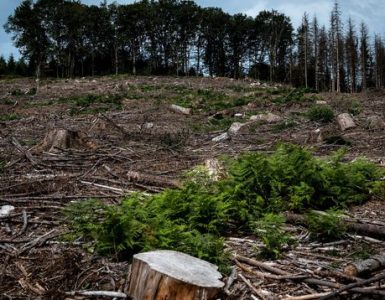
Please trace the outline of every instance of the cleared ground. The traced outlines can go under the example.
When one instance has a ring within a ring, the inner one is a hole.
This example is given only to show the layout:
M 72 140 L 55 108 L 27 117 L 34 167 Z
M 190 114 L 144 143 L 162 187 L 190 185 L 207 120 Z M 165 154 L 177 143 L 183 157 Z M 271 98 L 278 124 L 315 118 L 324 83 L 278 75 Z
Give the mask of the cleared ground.
M 249 80 L 238 81 L 222 78 L 128 77 L 121 76 L 70 80 L 47 80 L 42 82 L 36 94 L 34 80 L 22 79 L 0 80 L 0 205 L 13 205 L 15 209 L 10 216 L 0 219 L 0 290 L 3 298 L 26 298 L 65 299 L 64 292 L 76 290 L 127 290 L 128 264 L 90 254 L 84 245 L 68 244 L 59 237 L 65 231 L 62 210 L 70 201 L 99 197 L 109 203 L 116 203 L 126 194 L 132 191 L 158 192 L 174 183 L 186 171 L 208 159 L 228 155 L 233 157 L 245 151 L 272 151 L 277 143 L 288 142 L 310 147 L 316 155 L 325 156 L 343 146 L 348 148 L 347 160 L 363 155 L 380 165 L 385 165 L 385 132 L 383 127 L 370 121 L 375 116 L 385 121 L 385 92 L 372 90 L 362 94 L 296 94 L 288 87 L 263 84 Z M 380 251 L 385 248 L 383 242 L 366 240 L 362 237 L 352 236 L 325 252 L 323 245 L 314 246 L 307 240 L 305 228 L 291 226 L 287 228 L 302 238 L 298 248 L 290 251 L 277 265 L 293 274 L 306 272 L 318 278 L 334 278 L 335 274 L 316 271 L 339 270 L 348 262 Z M 335 114 L 350 112 L 358 127 L 342 132 L 336 121 L 325 124 L 309 120 L 306 112 L 318 102 L 332 108 Z M 313 293 L 322 291 L 297 282 L 280 282 L 267 278 L 260 287 L 281 296 Z M 351 208 L 351 215 L 365 222 L 385 222 L 382 200 L 374 199 L 363 206 Z M 261 244 L 253 237 L 237 236 L 228 240 L 228 248 L 249 257 L 255 257 L 255 247 Z M 53 149 L 48 135 L 64 128 L 76 135 L 75 142 L 68 147 Z M 231 295 L 222 298 L 237 299 L 249 299 L 251 292 L 240 279 L 231 286 Z M 213 142 L 214 138 L 227 131 L 233 122 L 248 123 L 225 141 Z M 250 116 L 269 112 L 281 118 L 275 122 L 249 122 Z M 192 115 L 179 114 L 170 109 L 171 103 L 191 108 Z M 129 171 L 156 177 L 158 181 L 131 179 Z M 246 276 L 256 285 L 260 280 L 246 271 Z M 322 134 L 322 141 L 315 132 L 318 128 Z

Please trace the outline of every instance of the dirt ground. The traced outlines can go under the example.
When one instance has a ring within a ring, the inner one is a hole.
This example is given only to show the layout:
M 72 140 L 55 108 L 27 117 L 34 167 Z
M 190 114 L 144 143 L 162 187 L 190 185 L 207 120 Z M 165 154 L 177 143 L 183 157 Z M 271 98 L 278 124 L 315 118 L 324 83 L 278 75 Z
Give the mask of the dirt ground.
M 133 191 L 159 192 L 181 178 L 185 171 L 204 163 L 206 159 L 228 155 L 232 157 L 247 151 L 272 151 L 279 142 L 289 142 L 308 147 L 317 155 L 325 156 L 341 147 L 341 140 L 348 150 L 346 160 L 364 156 L 381 166 L 385 166 L 385 131 L 381 124 L 373 124 L 368 121 L 375 116 L 385 121 L 385 91 L 373 91 L 354 95 L 307 94 L 316 101 L 326 101 L 336 114 L 348 112 L 354 113 L 355 128 L 342 132 L 336 121 L 326 124 L 309 121 L 304 112 L 314 104 L 309 102 L 273 103 L 287 87 L 262 84 L 248 80 L 238 81 L 220 78 L 132 77 L 121 76 L 68 80 L 43 80 L 35 94 L 36 81 L 29 79 L 0 80 L 0 206 L 10 205 L 15 208 L 7 217 L 0 216 L 0 299 L 83 299 L 87 297 L 66 295 L 66 292 L 88 290 L 127 291 L 130 264 L 91 254 L 81 244 L 64 242 L 59 236 L 66 230 L 62 210 L 69 202 L 98 197 L 109 203 L 117 203 L 124 195 Z M 385 242 L 357 235 L 351 235 L 339 243 L 329 245 L 315 244 L 310 241 L 306 229 L 300 226 L 288 226 L 299 238 L 299 245 L 286 253 L 282 259 L 270 264 L 293 274 L 299 274 L 340 283 L 351 283 L 339 273 L 347 263 L 385 250 Z M 330 292 L 328 287 L 313 286 L 301 281 L 257 277 L 255 272 L 258 268 L 241 263 L 233 268 L 268 296 L 283 299 L 290 296 Z M 350 208 L 349 215 L 363 222 L 385 225 L 385 215 L 382 200 L 374 199 L 362 206 Z M 245 123 L 251 115 L 269 112 L 279 116 L 282 120 L 274 123 L 250 122 L 228 139 L 218 142 L 212 141 L 236 122 Z M 262 244 L 254 237 L 239 237 L 227 239 L 227 246 L 232 253 L 256 259 L 255 248 Z M 256 295 L 239 277 L 234 281 L 224 278 L 230 285 L 228 293 L 220 299 L 250 299 Z M 50 139 L 63 129 L 71 133 L 74 140 L 55 147 Z M 182 104 L 188 102 L 194 103 L 191 116 L 170 110 L 170 104 Z M 131 179 L 132 172 L 156 177 L 157 181 Z M 118 106 L 112 99 L 112 95 L 120 95 Z M 322 141 L 318 137 L 317 128 L 322 133 Z M 372 294 L 366 299 L 375 299 Z

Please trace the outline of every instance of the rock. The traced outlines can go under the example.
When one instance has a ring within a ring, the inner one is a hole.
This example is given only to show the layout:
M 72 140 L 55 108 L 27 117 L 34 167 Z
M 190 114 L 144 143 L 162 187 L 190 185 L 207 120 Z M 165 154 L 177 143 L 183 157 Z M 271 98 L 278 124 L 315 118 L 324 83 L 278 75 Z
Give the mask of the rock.
M 16 207 L 9 205 L 3 205 L 5 206 L 1 206 L 0 211 L 0 217 L 6 217 L 10 215 L 13 210 L 14 212 L 15 208 Z
M 192 113 L 192 112 L 191 108 L 185 108 L 174 104 L 173 103 L 170 107 L 171 110 L 177 113 L 179 113 L 185 115 L 191 115 Z
M 165 250 L 158 250 L 134 255 L 131 271 L 131 277 L 128 294 L 133 300 L 162 300 L 166 299 L 171 300 L 214 300 L 225 284 L 221 281 L 222 276 L 218 271 L 217 266 L 202 260 L 180 252 Z
M 349 129 L 357 127 L 351 115 L 347 113 L 343 113 L 337 116 L 337 121 L 339 125 L 341 130 L 344 131 Z
M 250 121 L 254 121 L 252 122 L 258 121 L 262 121 L 268 123 L 276 123 L 282 121 L 282 117 L 279 116 L 269 112 L 270 113 L 264 114 L 255 115 L 250 117 Z
M 385 129 L 385 123 L 383 119 L 380 116 L 376 115 L 371 115 L 373 116 L 369 116 L 366 121 L 366 128 L 370 130 L 378 130 Z
M 226 132 L 212 139 L 213 142 L 221 142 L 229 139 L 230 137 L 228 133 Z

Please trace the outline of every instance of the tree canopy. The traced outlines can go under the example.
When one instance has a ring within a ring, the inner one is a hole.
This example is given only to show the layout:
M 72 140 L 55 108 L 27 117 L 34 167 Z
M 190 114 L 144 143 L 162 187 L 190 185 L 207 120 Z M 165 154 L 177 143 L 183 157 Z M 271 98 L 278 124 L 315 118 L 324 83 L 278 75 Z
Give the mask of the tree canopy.
M 23 0 L 5 24 L 6 31 L 12 34 L 15 46 L 20 50 L 23 58 L 38 75 L 62 77 L 89 76 L 122 73 L 168 75 L 206 75 L 239 78 L 247 76 L 261 80 L 284 82 L 321 90 L 356 92 L 372 86 L 381 87 L 385 86 L 384 73 L 384 44 L 378 35 L 372 44 L 366 27 L 363 23 L 358 30 L 351 18 L 344 29 L 340 9 L 336 1 L 331 13 L 329 29 L 320 26 L 315 16 L 312 21 L 306 13 L 300 26 L 295 32 L 289 17 L 278 11 L 262 11 L 254 17 L 239 14 L 231 15 L 218 8 L 202 8 L 191 0 L 143 0 L 124 5 L 102 3 L 89 6 L 73 0 Z M 0 75 L 15 72 L 4 67 L 4 61 L 0 60 Z

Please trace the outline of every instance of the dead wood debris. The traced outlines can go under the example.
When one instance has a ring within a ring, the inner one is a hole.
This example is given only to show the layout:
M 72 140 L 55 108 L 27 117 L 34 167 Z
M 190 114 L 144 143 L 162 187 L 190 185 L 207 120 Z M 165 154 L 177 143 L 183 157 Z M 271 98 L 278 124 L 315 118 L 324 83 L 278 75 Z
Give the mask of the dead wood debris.
M 230 138 L 223 130 L 189 135 L 179 148 L 165 147 L 171 142 L 180 142 L 174 133 L 186 129 L 186 121 L 193 123 L 207 123 L 207 116 L 172 110 L 169 104 L 154 107 L 154 102 L 128 99 L 123 111 L 100 114 L 96 116 L 65 116 L 62 106 L 40 107 L 19 112 L 29 117 L 9 122 L 2 122 L 0 130 L 0 155 L 8 160 L 0 174 L 0 206 L 11 205 L 16 209 L 9 214 L 0 218 L 0 298 L 86 299 L 104 292 L 115 298 L 126 294 L 130 273 L 129 262 L 116 262 L 90 254 L 81 240 L 71 243 L 62 241 L 59 236 L 64 231 L 62 210 L 67 203 L 91 198 L 100 199 L 108 203 L 116 203 L 127 193 L 134 191 L 156 192 L 179 184 L 178 179 L 184 171 L 222 154 L 233 156 L 246 151 L 271 151 L 277 142 L 292 142 L 303 145 L 310 144 L 309 133 L 318 129 L 319 125 L 304 121 L 280 132 L 273 132 L 272 128 L 280 124 L 260 123 L 254 132 L 246 128 Z M 253 237 L 236 236 L 227 239 L 226 247 L 235 257 L 222 299 L 287 299 L 298 300 L 334 297 L 359 299 L 362 295 L 370 299 L 384 299 L 384 287 L 381 267 L 372 269 L 368 274 L 344 274 L 344 267 L 361 261 L 363 256 L 385 253 L 385 243 L 381 234 L 374 238 L 364 233 L 346 235 L 343 240 L 324 244 L 311 242 L 305 229 L 298 224 L 290 228 L 299 239 L 298 245 L 286 251 L 282 259 L 272 262 L 262 262 L 256 257 L 262 243 Z M 356 125 L 345 132 L 334 123 L 321 128 L 324 140 L 338 132 L 344 139 L 354 141 L 350 151 L 355 156 L 362 153 L 382 165 L 385 142 L 382 130 L 373 130 L 374 125 L 367 123 L 368 116 L 377 115 L 383 116 L 383 94 L 365 102 L 364 112 L 354 118 Z M 383 204 L 379 199 L 352 211 L 349 217 L 358 225 L 384 227 Z M 39 98 L 43 101 L 79 94 L 79 87 L 69 82 L 59 82 L 40 87 Z M 255 102 L 254 111 L 272 111 L 286 120 L 300 111 L 301 106 L 289 105 L 276 108 Z M 111 78 L 84 83 L 85 93 L 92 89 L 102 92 L 116 85 Z M 124 85 L 152 84 L 156 82 L 171 84 L 180 79 L 136 78 L 123 81 Z M 221 87 L 225 82 L 207 79 L 189 79 L 188 86 L 199 88 Z M 324 143 L 318 147 L 317 154 L 323 155 L 335 150 L 340 145 Z M 19 105 L 11 109 L 19 109 L 26 100 L 18 99 Z M 3 89 L 9 89 L 4 82 L 0 84 Z M 366 130 L 362 124 L 372 130 Z

